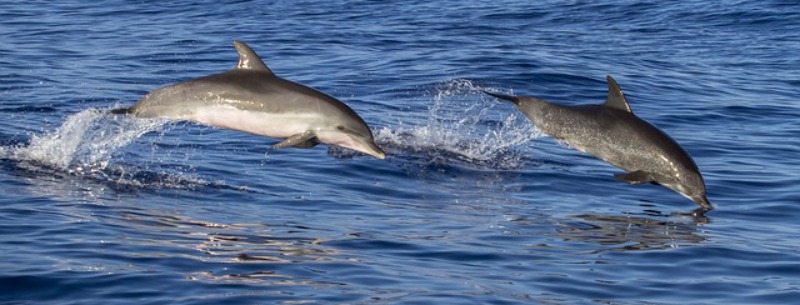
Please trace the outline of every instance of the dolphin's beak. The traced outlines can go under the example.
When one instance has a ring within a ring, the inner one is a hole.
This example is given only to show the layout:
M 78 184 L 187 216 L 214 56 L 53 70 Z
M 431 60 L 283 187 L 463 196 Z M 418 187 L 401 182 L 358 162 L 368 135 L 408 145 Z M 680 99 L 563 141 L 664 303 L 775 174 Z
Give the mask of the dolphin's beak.
M 698 195 L 700 196 L 695 196 L 691 198 L 693 201 L 700 205 L 703 209 L 707 210 L 711 210 L 714 208 L 713 207 L 705 195 Z
M 349 135 L 349 141 L 342 143 L 338 143 L 337 145 L 347 148 L 370 155 L 379 159 L 385 159 L 386 155 L 384 151 L 379 147 L 375 144 L 373 139 L 364 137 Z
M 385 159 L 386 155 L 385 152 L 372 141 L 365 141 L 364 146 L 363 146 L 361 151 L 365 153 L 375 157 L 379 159 Z
M 321 130 L 317 132 L 317 139 L 322 143 L 333 145 L 344 148 L 367 154 L 379 159 L 386 159 L 386 154 L 382 149 L 376 145 L 371 134 L 364 134 L 346 131 L 336 130 Z

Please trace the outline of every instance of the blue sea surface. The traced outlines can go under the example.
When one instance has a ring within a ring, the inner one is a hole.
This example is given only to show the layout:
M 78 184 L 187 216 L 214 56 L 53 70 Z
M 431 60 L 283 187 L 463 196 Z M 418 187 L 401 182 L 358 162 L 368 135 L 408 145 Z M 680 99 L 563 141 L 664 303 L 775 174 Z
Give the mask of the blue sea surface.
M 800 304 L 800 1 L 723 1 L 335 1 L 13 1 L 0 3 L 0 304 L 776 304 Z M 246 41 L 278 76 L 316 88 L 342 100 L 363 117 L 388 155 L 386 161 L 324 144 L 311 149 L 269 149 L 279 140 L 190 123 L 107 115 L 107 109 L 130 106 L 143 95 L 164 85 L 228 70 L 237 64 L 232 40 Z M 561 104 L 597 104 L 606 98 L 605 75 L 612 75 L 624 90 L 634 112 L 672 136 L 692 155 L 705 177 L 713 210 L 704 217 L 680 216 L 698 205 L 662 186 L 623 184 L 612 177 L 620 170 L 545 136 L 511 105 L 481 94 L 481 89 L 539 97 Z

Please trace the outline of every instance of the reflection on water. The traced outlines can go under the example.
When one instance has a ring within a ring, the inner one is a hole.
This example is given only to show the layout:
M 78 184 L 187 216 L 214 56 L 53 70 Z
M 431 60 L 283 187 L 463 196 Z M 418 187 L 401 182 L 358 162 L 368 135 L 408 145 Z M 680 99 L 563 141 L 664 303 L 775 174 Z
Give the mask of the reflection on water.
M 224 190 L 229 190 L 252 193 L 257 191 L 244 186 L 235 186 L 227 184 L 223 181 L 210 181 L 199 177 L 192 173 L 182 173 L 167 169 L 150 170 L 131 165 L 112 165 L 100 170 L 96 170 L 89 172 L 68 172 L 30 161 L 0 160 L 0 167 L 12 173 L 18 181 L 22 182 L 23 190 L 32 195 L 43 196 L 64 201 L 76 200 L 81 201 L 89 201 L 114 192 L 130 192 L 134 190 L 157 190 L 162 189 L 185 190 L 201 190 L 205 189 Z
M 137 238 L 131 237 L 126 240 L 142 248 L 167 247 L 150 255 L 155 256 L 168 256 L 189 258 L 201 264 L 194 263 L 192 270 L 182 270 L 188 279 L 228 283 L 232 281 L 238 281 L 251 283 L 293 285 L 320 285 L 324 283 L 310 282 L 304 277 L 281 271 L 280 265 L 304 265 L 337 262 L 349 263 L 349 261 L 337 258 L 337 251 L 322 244 L 331 238 L 326 230 L 291 223 L 275 224 L 228 224 L 198 220 L 185 216 L 166 215 L 166 212 L 137 210 L 128 209 L 118 217 L 119 221 L 132 228 L 141 237 Z
M 584 214 L 573 216 L 571 220 L 562 223 L 560 228 L 556 230 L 558 236 L 567 242 L 580 242 L 603 246 L 594 252 L 623 251 L 638 251 L 667 249 L 699 244 L 706 240 L 704 234 L 698 230 L 698 223 L 692 221 L 680 222 L 680 218 L 669 217 L 663 220 L 652 218 L 635 216 L 597 215 Z
M 126 212 L 121 216 L 130 223 L 145 229 L 159 228 L 160 234 L 171 235 L 177 239 L 155 239 L 147 242 L 171 245 L 190 248 L 204 254 L 200 259 L 230 262 L 248 262 L 252 261 L 267 262 L 298 263 L 304 261 L 321 261 L 336 253 L 332 250 L 324 248 L 320 245 L 323 239 L 310 233 L 321 230 L 294 224 L 223 224 L 194 220 L 184 216 L 160 216 L 143 213 Z

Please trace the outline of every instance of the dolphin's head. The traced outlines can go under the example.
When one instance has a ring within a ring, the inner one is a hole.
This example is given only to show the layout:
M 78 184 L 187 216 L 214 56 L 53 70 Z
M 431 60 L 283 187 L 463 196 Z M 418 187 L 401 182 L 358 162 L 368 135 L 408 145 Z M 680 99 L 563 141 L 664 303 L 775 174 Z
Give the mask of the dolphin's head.
M 316 129 L 316 134 L 319 141 L 326 144 L 339 146 L 361 152 L 375 157 L 379 159 L 385 159 L 385 152 L 375 144 L 373 136 L 368 126 L 360 118 L 356 117 L 358 119 L 353 119 L 333 120 L 323 128 Z
M 693 201 L 706 210 L 711 210 L 713 207 L 707 198 L 706 191 L 706 187 L 702 175 L 697 171 L 689 171 L 679 176 L 678 182 L 673 185 L 666 185 Z

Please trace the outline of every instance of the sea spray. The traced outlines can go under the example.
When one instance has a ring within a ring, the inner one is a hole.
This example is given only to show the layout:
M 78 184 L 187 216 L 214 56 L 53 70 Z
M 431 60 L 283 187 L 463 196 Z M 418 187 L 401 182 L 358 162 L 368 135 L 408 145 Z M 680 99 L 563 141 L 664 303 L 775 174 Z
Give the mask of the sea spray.
M 499 168 L 518 168 L 526 165 L 528 159 L 522 145 L 543 135 L 532 124 L 506 104 L 493 102 L 479 91 L 485 89 L 475 85 L 470 80 L 457 79 L 442 83 L 437 88 L 427 115 L 427 120 L 420 125 L 402 126 L 394 128 L 385 127 L 376 131 L 376 138 L 379 144 L 387 149 L 390 154 L 422 154 L 432 163 L 447 163 L 455 161 L 464 162 L 484 167 Z
M 116 154 L 121 149 L 146 133 L 163 131 L 166 121 L 159 119 L 138 118 L 120 115 L 109 115 L 105 110 L 89 109 L 68 116 L 62 125 L 53 131 L 32 135 L 29 143 L 7 146 L 0 146 L 0 157 L 14 162 L 17 167 L 35 176 L 62 177 L 57 180 L 72 184 L 75 178 L 80 179 L 83 188 L 89 187 L 84 182 L 89 181 L 99 182 L 102 188 L 107 185 L 117 188 L 148 188 L 193 189 L 199 187 L 210 187 L 220 189 L 231 189 L 239 191 L 253 191 L 246 187 L 227 186 L 223 181 L 209 181 L 197 177 L 192 173 L 164 169 L 158 164 L 154 170 L 146 164 L 132 165 L 119 164 L 109 165 Z M 164 162 L 160 156 L 151 162 Z
M 32 136 L 30 142 L 26 145 L 20 145 L 7 149 L 6 155 L 17 161 L 27 161 L 69 172 L 79 172 L 103 170 L 108 164 L 114 152 L 146 133 L 158 130 L 164 124 L 164 120 L 140 119 L 123 116 L 111 116 L 101 110 L 93 109 L 88 109 L 69 116 L 62 125 L 52 132 Z

